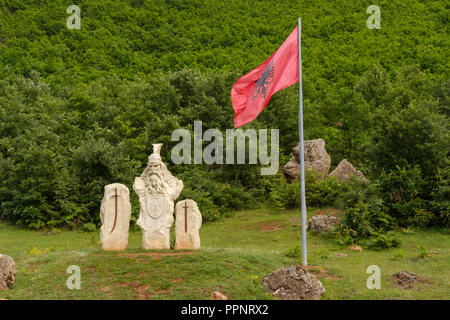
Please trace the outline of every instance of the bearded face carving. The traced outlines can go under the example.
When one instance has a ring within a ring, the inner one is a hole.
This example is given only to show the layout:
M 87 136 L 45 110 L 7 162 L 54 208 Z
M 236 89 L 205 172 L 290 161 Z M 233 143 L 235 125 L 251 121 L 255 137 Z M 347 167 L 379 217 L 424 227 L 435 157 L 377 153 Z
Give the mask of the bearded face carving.
M 149 157 L 148 165 L 140 177 L 136 177 L 133 188 L 139 197 L 140 207 L 140 215 L 137 223 L 141 229 L 143 236 L 142 241 L 144 249 L 170 249 L 170 229 L 173 223 L 174 201 L 179 195 L 183 187 L 182 181 L 173 176 L 162 161 L 159 153 L 163 144 L 153 144 L 154 151 Z

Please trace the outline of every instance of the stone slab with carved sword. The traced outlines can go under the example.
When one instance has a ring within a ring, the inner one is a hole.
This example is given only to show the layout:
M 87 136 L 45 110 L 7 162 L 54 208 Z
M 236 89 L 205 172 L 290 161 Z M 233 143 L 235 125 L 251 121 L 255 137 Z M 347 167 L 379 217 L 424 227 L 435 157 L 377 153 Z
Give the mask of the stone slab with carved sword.
M 128 246 L 129 224 L 131 213 L 131 205 L 129 197 L 129 190 L 124 184 L 114 183 L 105 186 L 105 193 L 101 204 L 100 215 L 102 225 L 100 229 L 100 238 L 102 245 L 102 249 L 107 250 L 123 250 Z
M 201 214 L 195 201 L 190 199 L 186 199 L 177 203 L 175 210 L 175 234 L 176 238 L 175 245 L 175 249 L 200 249 L 200 240 L 199 229 L 201 228 L 202 220 Z

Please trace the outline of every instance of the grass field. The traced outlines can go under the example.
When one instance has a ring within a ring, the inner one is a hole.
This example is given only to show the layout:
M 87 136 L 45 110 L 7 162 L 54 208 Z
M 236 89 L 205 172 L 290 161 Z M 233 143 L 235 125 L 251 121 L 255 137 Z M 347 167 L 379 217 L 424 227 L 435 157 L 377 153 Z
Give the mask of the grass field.
M 100 249 L 99 232 L 55 230 L 43 232 L 20 229 L 0 221 L 0 253 L 8 254 L 15 260 L 17 269 L 16 280 L 13 288 L 0 293 L 0 298 L 13 299 L 208 299 L 213 290 L 219 290 L 232 299 L 273 299 L 260 282 L 264 276 L 284 265 L 299 264 L 298 259 L 287 257 L 285 253 L 299 244 L 299 212 L 265 209 L 237 212 L 234 216 L 218 222 L 204 224 L 201 230 L 202 249 L 197 252 L 168 250 L 145 252 L 140 247 L 141 232 L 131 231 L 128 249 L 123 252 L 105 252 Z M 309 265 L 322 267 L 314 270 L 327 290 L 321 299 L 450 299 L 450 248 L 449 233 L 447 228 L 427 231 L 398 232 L 402 242 L 401 247 L 382 251 L 366 250 L 355 252 L 331 238 L 308 233 L 308 251 Z M 392 284 L 391 275 L 404 269 L 421 277 L 422 281 L 413 289 L 399 289 Z M 81 290 L 69 290 L 65 284 L 69 275 L 65 270 L 71 265 L 78 265 L 81 270 Z M 366 289 L 367 269 L 369 265 L 378 265 L 381 270 L 381 289 Z M 318 210 L 310 209 L 309 215 L 315 214 Z M 329 208 L 328 212 L 340 213 Z

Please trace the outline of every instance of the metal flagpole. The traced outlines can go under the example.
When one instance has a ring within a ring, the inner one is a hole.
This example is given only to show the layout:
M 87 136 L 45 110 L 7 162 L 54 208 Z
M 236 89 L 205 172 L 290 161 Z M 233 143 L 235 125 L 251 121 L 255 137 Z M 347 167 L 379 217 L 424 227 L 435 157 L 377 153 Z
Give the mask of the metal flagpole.
M 300 143 L 299 147 L 300 155 L 300 167 L 301 189 L 301 223 L 302 245 L 302 265 L 307 267 L 307 257 L 306 234 L 306 213 L 305 190 L 305 181 L 304 158 L 304 148 L 303 125 L 303 108 L 302 85 L 302 80 L 301 47 L 301 19 L 299 16 L 298 21 L 298 47 L 299 69 L 299 129 Z

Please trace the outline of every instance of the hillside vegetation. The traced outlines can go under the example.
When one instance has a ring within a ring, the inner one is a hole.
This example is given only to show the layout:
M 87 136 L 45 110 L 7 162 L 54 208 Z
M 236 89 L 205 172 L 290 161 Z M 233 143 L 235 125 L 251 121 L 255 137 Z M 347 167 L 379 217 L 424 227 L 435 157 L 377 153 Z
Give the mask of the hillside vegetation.
M 34 69 L 48 82 L 63 84 L 87 83 L 102 76 L 109 77 L 113 74 L 125 79 L 134 80 L 136 75 L 143 77 L 156 75 L 160 71 L 177 71 L 184 68 L 222 72 L 229 71 L 248 72 L 276 50 L 295 26 L 298 16 L 302 18 L 304 69 L 305 79 L 313 90 L 326 91 L 327 86 L 334 84 L 351 86 L 374 63 L 390 71 L 407 64 L 417 64 L 425 71 L 436 76 L 448 73 L 448 4 L 444 1 L 380 1 L 376 4 L 381 8 L 382 26 L 380 30 L 370 30 L 365 26 L 368 15 L 365 10 L 373 2 L 348 0 L 333 2 L 324 0 L 312 1 L 282 1 L 252 0 L 248 1 L 178 0 L 76 1 L 81 11 L 81 30 L 69 30 L 66 26 L 67 8 L 74 3 L 65 0 L 39 1 L 1 0 L 0 20 L 1 62 L 9 67 L 2 69 L 2 77 L 12 73 L 29 76 Z
M 348 222 L 349 230 L 359 229 L 361 221 L 372 226 L 368 233 L 360 232 L 356 237 L 348 230 L 340 230 L 347 240 L 352 241 L 400 226 L 449 226 L 449 65 L 448 4 L 444 1 L 378 1 L 382 19 L 380 30 L 371 30 L 366 27 L 368 1 L 225 1 L 182 0 L 78 1 L 81 12 L 81 30 L 69 30 L 66 25 L 68 1 L 38 1 L 0 0 L 0 218 L 33 228 L 99 223 L 99 207 L 105 184 L 122 182 L 130 188 L 134 179 L 144 168 L 153 143 L 164 142 L 162 156 L 172 172 L 185 182 L 182 198 L 192 198 L 198 202 L 205 220 L 214 220 L 233 210 L 256 207 L 267 199 L 278 199 L 290 190 L 293 198 L 298 194 L 278 176 L 260 176 L 259 165 L 175 165 L 170 162 L 171 134 L 177 127 L 192 130 L 194 120 L 202 120 L 204 128 L 231 129 L 234 115 L 230 100 L 230 88 L 240 76 L 258 65 L 277 49 L 296 25 L 298 16 L 302 17 L 303 77 L 306 139 L 324 138 L 334 166 L 345 157 L 369 178 L 373 186 L 343 185 L 330 181 L 308 180 L 307 192 L 324 205 L 334 205 L 335 201 L 347 199 L 341 206 L 358 218 Z M 243 128 L 278 128 L 280 132 L 280 165 L 285 163 L 298 139 L 298 86 L 293 86 L 275 95 L 267 108 L 256 121 Z M 137 198 L 132 192 L 133 222 L 138 214 Z M 296 206 L 296 201 L 275 203 L 280 206 Z

